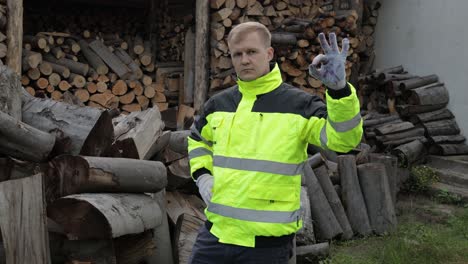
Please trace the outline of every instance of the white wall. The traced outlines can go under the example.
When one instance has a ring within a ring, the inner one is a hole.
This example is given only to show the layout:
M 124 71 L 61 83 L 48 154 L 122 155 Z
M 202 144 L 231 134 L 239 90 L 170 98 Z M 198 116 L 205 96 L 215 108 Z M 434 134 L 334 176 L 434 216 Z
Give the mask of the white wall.
M 465 136 L 468 136 L 468 7 L 468 0 L 381 0 L 382 5 L 379 11 L 379 15 L 375 38 L 376 38 L 376 59 L 374 67 L 380 69 L 402 64 L 410 73 L 420 75 L 438 74 L 441 81 L 445 83 L 450 95 L 449 108 L 454 112 L 457 121 Z

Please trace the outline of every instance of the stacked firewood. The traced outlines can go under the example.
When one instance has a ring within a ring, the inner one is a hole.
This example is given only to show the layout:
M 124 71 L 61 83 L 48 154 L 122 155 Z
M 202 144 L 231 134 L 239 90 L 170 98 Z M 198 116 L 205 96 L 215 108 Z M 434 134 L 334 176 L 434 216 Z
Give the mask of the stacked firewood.
M 279 64 L 282 71 L 284 80 L 300 88 L 323 97 L 324 88 L 321 82 L 311 77 L 307 73 L 308 66 L 317 55 L 322 52 L 317 37 L 318 33 L 322 32 L 326 33 L 335 32 L 340 46 L 342 38 L 349 37 L 351 46 L 348 55 L 348 60 L 346 64 L 346 71 L 349 79 L 353 66 L 358 69 L 359 56 L 355 49 L 359 47 L 366 47 L 365 38 L 359 39 L 359 22 L 362 18 L 362 1 L 339 1 L 309 1 L 288 1 L 276 0 L 272 1 L 238 0 L 219 0 L 211 2 L 211 72 L 212 76 L 210 88 L 211 93 L 223 88 L 229 87 L 235 83 L 235 78 L 227 47 L 226 38 L 231 28 L 237 24 L 248 21 L 257 21 L 265 25 L 272 33 L 272 45 L 275 49 L 275 59 Z
M 191 16 L 169 18 L 167 15 L 159 24 L 145 27 L 145 22 L 137 15 L 133 16 L 119 9 L 108 13 L 107 19 L 102 19 L 103 15 L 102 9 L 89 9 L 78 15 L 44 16 L 44 12 L 39 9 L 31 14 L 32 19 L 25 22 L 26 34 L 24 38 L 22 83 L 29 93 L 37 97 L 47 97 L 58 101 L 67 100 L 69 92 L 74 95 L 85 105 L 108 109 L 118 108 L 125 113 L 143 110 L 156 105 L 160 110 L 179 105 L 179 97 L 183 97 L 178 95 L 184 86 L 184 57 L 186 52 L 184 48 L 185 39 L 193 20 Z
M 5 59 L 7 55 L 8 48 L 7 47 L 6 39 L 7 39 L 6 35 L 6 31 L 7 27 L 6 28 L 7 22 L 7 7 L 5 2 L 4 1 L 0 3 L 0 61 L 1 65 L 5 65 Z
M 368 142 L 376 145 L 376 149 L 383 151 L 390 151 L 399 156 L 401 164 L 405 166 L 424 161 L 425 157 L 428 153 L 440 155 L 468 154 L 468 147 L 464 143 L 465 137 L 460 134 L 460 130 L 452 113 L 447 107 L 449 100 L 449 93 L 444 84 L 440 82 L 437 75 L 418 76 L 407 73 L 402 66 L 395 67 L 375 72 L 362 78 L 359 93 L 363 109 L 369 113 L 364 118 L 365 135 Z
M 375 43 L 374 35 L 378 17 L 378 10 L 381 6 L 380 2 L 376 1 L 364 1 L 364 5 L 362 23 L 361 33 L 358 37 L 359 41 L 359 44 L 355 51 L 359 54 L 360 58 L 360 63 L 359 74 L 365 75 L 369 74 L 372 68 L 375 58 L 375 51 L 374 47 Z
M 40 245 L 46 252 L 36 252 L 24 257 L 49 257 L 48 241 L 35 241 L 27 245 L 21 243 L 31 240 L 32 226 L 39 226 L 50 233 L 51 258 L 59 263 L 81 261 L 112 263 L 138 263 L 145 258 L 148 263 L 171 263 L 170 237 L 166 214 L 166 204 L 164 190 L 167 184 L 167 171 L 172 172 L 157 158 L 168 152 L 167 148 L 186 151 L 186 143 L 171 136 L 171 132 L 163 132 L 164 124 L 158 108 L 149 108 L 145 111 L 116 116 L 117 111 L 74 105 L 43 98 L 32 97 L 21 86 L 20 79 L 10 70 L 1 65 L 0 121 L 2 134 L 0 141 L 0 189 L 5 190 L 17 190 L 33 183 L 37 185 L 27 187 L 39 191 L 44 184 L 44 193 L 18 192 L 23 195 L 22 202 L 31 200 L 31 207 L 47 209 L 47 218 L 31 216 L 27 206 L 17 207 L 12 201 L 6 202 L 1 195 L 0 214 L 10 216 L 12 221 L 1 221 L 0 226 L 5 245 L 7 258 L 31 245 Z M 48 259 L 27 259 L 21 263 L 49 263 Z M 24 219 L 12 220 L 19 215 L 25 215 Z M 22 226 L 5 226 L 7 222 Z M 43 233 L 40 239 L 47 239 L 47 233 Z M 41 195 L 47 202 L 47 208 L 42 202 Z M 16 234 L 22 229 L 25 234 Z M 42 207 L 36 207 L 36 203 L 40 203 Z

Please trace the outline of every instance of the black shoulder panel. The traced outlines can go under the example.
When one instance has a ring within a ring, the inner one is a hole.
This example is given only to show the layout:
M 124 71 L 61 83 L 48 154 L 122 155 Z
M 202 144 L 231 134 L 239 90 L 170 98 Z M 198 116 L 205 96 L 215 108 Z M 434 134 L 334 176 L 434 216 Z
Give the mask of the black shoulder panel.
M 291 113 L 300 115 L 308 119 L 312 116 L 322 117 L 326 117 L 327 113 L 326 107 L 323 101 L 317 96 L 309 94 L 291 85 L 283 83 L 280 87 L 266 94 L 259 95 L 252 109 L 253 112 L 274 113 Z

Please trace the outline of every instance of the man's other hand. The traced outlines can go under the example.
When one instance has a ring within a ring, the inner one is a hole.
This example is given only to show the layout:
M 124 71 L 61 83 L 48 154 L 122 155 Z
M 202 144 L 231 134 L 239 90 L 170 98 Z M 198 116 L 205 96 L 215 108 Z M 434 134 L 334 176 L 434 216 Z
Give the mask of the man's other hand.
M 214 179 L 212 175 L 208 174 L 203 174 L 197 179 L 196 184 L 199 188 L 199 192 L 202 198 L 208 207 L 208 205 L 211 199 L 212 195 L 213 179 Z
M 346 79 L 345 64 L 347 55 L 349 48 L 349 41 L 346 37 L 342 41 L 342 51 L 340 52 L 338 47 L 335 33 L 330 33 L 329 36 L 330 45 L 327 41 L 324 33 L 319 33 L 319 40 L 322 48 L 325 54 L 321 54 L 315 57 L 313 61 L 309 66 L 309 71 L 310 75 L 319 80 L 330 89 L 337 90 L 344 88 L 346 85 Z

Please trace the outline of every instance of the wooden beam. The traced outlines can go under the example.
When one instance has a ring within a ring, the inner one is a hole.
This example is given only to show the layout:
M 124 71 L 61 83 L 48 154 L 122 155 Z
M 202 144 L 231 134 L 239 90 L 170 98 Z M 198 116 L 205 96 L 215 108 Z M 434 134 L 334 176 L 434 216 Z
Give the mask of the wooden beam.
M 8 15 L 7 30 L 7 43 L 8 51 L 6 61 L 6 65 L 19 75 L 21 75 L 22 53 L 23 24 L 23 0 L 7 0 Z
M 194 106 L 196 113 L 199 113 L 203 107 L 207 95 L 207 91 L 209 87 L 209 59 L 210 61 L 209 52 L 209 32 L 210 28 L 209 1 L 203 0 L 196 0 L 196 25 L 195 48 L 195 83 Z

